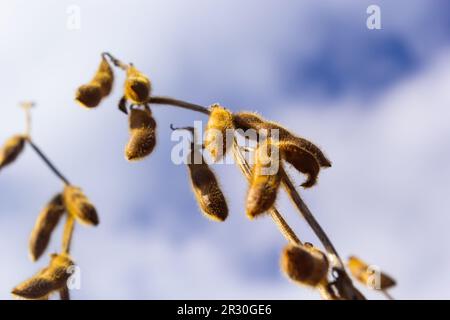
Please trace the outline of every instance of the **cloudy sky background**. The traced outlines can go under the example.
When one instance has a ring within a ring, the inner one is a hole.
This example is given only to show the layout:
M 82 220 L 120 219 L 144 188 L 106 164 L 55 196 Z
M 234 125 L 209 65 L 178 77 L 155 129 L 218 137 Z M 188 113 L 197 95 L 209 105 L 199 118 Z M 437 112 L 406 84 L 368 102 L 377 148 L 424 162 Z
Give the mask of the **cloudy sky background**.
M 450 235 L 448 231 L 450 202 L 450 35 L 449 2 L 442 0 L 360 1 L 229 1 L 183 0 L 145 1 L 1 1 L 0 14 L 1 98 L 0 141 L 24 129 L 24 117 L 17 103 L 32 99 L 39 105 L 33 111 L 33 138 L 75 185 L 80 185 L 96 205 L 102 221 L 98 228 L 76 227 L 72 255 L 81 268 L 82 289 L 73 293 L 74 298 L 139 299 L 191 298 L 318 299 L 317 292 L 291 284 L 279 271 L 279 254 L 285 242 L 269 218 L 250 222 L 244 215 L 246 183 L 235 166 L 215 166 L 230 205 L 230 218 L 223 224 L 207 221 L 199 212 L 189 187 L 186 168 L 172 164 L 169 124 L 190 125 L 193 120 L 206 120 L 205 116 L 157 105 L 153 110 L 158 123 L 158 148 L 145 162 L 127 164 L 122 153 L 128 137 L 126 117 L 116 110 L 124 75 L 117 70 L 115 90 L 97 110 L 87 111 L 74 103 L 74 90 L 90 79 L 97 66 L 101 51 L 109 51 L 127 62 L 132 62 L 152 78 L 155 94 L 172 96 L 205 105 L 218 102 L 234 110 L 255 110 L 319 144 L 333 162 L 333 167 L 322 172 L 317 187 L 300 192 L 344 258 L 354 254 L 380 266 L 397 279 L 399 286 L 391 291 L 396 298 L 450 298 Z M 32 264 L 27 255 L 28 235 L 41 208 L 63 186 L 28 147 L 19 160 L 0 174 L 0 299 L 9 299 L 11 288 L 47 263 L 47 256 Z M 304 241 L 318 242 L 283 195 L 277 204 Z M 382 30 L 366 29 L 366 9 L 371 3 L 381 6 Z M 81 30 L 71 30 L 66 27 L 70 4 L 81 8 Z M 53 238 L 48 252 L 59 250 L 61 227 Z M 370 298 L 381 298 L 375 292 L 365 291 Z

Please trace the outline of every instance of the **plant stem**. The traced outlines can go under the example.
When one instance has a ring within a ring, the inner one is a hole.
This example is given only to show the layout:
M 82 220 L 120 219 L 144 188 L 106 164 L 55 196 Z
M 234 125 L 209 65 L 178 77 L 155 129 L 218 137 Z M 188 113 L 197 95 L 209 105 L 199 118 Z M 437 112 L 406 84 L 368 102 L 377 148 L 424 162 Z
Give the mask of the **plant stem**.
M 69 288 L 68 290 L 67 286 L 64 286 L 63 288 L 59 290 L 60 298 L 60 300 L 71 300 L 70 297 Z
M 301 244 L 301 242 L 295 233 L 275 207 L 272 207 L 269 211 L 273 220 L 278 227 L 281 232 L 288 241 L 295 244 Z M 236 139 L 234 139 L 233 146 L 233 154 L 240 169 L 249 182 L 251 182 L 251 169 L 244 156 L 243 156 L 238 144 L 237 143 Z
M 116 58 L 108 52 L 104 52 L 101 54 L 103 58 L 108 57 L 114 65 L 120 68 L 125 71 L 128 69 L 129 65 L 124 63 Z
M 153 96 L 152 96 L 149 101 L 152 104 L 156 104 L 169 105 L 178 107 L 202 113 L 207 115 L 211 114 L 209 109 L 205 107 L 200 105 L 194 104 L 180 100 L 174 99 L 169 97 Z
M 389 300 L 395 300 L 393 296 L 386 290 L 381 290 L 381 293 Z
M 282 180 L 283 185 L 287 192 L 289 196 L 304 218 L 313 230 L 329 254 L 333 255 L 333 260 L 336 260 L 335 265 L 341 269 L 344 269 L 344 265 L 336 250 L 334 246 L 322 228 L 313 215 L 296 190 L 290 179 L 287 175 L 285 171 L 280 172 Z
M 49 168 L 65 185 L 69 185 L 70 183 L 53 164 L 49 159 L 40 149 L 32 140 L 28 135 L 27 140 L 27 142 L 44 162 Z
M 280 174 L 282 179 L 282 183 L 286 191 L 293 202 L 306 221 L 317 236 L 328 253 L 331 257 L 331 262 L 334 266 L 335 269 L 340 271 L 336 274 L 339 278 L 340 288 L 345 292 L 339 292 L 345 297 L 352 299 L 357 299 L 362 298 L 361 293 L 354 287 L 351 279 L 346 272 L 344 264 L 337 251 L 327 235 L 300 196 L 292 182 L 284 170 L 280 170 Z
M 66 254 L 70 254 L 71 244 L 72 238 L 75 225 L 75 221 L 74 217 L 70 214 L 69 215 L 68 213 L 66 222 L 64 227 L 62 243 L 62 252 Z

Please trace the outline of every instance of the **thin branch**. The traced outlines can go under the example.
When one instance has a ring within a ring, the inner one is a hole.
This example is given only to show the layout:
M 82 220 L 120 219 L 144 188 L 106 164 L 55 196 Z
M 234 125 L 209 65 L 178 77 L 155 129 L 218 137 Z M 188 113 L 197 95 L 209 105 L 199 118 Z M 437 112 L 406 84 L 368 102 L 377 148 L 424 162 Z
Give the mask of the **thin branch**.
M 70 253 L 72 237 L 73 235 L 75 224 L 75 220 L 73 216 L 69 214 L 68 213 L 66 222 L 64 227 L 62 243 L 62 252 L 68 254 Z
M 191 110 L 192 111 L 199 112 L 208 115 L 210 114 L 210 110 L 207 108 L 203 106 L 183 101 L 168 97 L 156 96 L 151 96 L 149 102 L 150 104 L 154 104 L 169 105 L 178 107 Z
M 65 178 L 62 174 L 53 164 L 49 159 L 40 149 L 31 139 L 31 137 L 27 137 L 27 141 L 28 143 L 38 155 L 45 163 L 49 168 L 59 179 L 63 181 L 64 184 L 69 185 L 70 183 L 67 178 Z
M 288 241 L 295 244 L 301 244 L 300 240 L 295 233 L 275 207 L 272 207 L 269 211 L 273 220 L 278 227 L 281 232 Z M 251 170 L 250 166 L 241 152 L 237 143 L 236 139 L 234 139 L 233 146 L 233 154 L 238 165 L 242 172 L 250 183 L 251 180 Z
M 280 170 L 280 174 L 282 178 L 282 183 L 286 191 L 293 202 L 306 221 L 317 236 L 324 247 L 331 257 L 331 262 L 335 268 L 339 284 L 338 289 L 343 297 L 347 297 L 350 299 L 359 299 L 364 298 L 360 292 L 354 287 L 351 279 L 346 272 L 344 264 L 337 251 L 327 235 L 300 196 L 292 182 L 284 170 Z
M 385 289 L 386 290 L 381 290 L 381 293 L 387 298 L 385 299 L 391 300 L 395 300 L 393 296 Z
M 68 286 L 65 286 L 59 290 L 60 298 L 60 300 L 70 300 L 70 293 L 68 288 L 66 287 Z
M 103 58 L 108 57 L 115 66 L 120 68 L 125 71 L 128 69 L 129 65 L 125 63 L 124 63 L 118 59 L 113 56 L 113 55 L 108 52 L 104 52 L 101 54 Z

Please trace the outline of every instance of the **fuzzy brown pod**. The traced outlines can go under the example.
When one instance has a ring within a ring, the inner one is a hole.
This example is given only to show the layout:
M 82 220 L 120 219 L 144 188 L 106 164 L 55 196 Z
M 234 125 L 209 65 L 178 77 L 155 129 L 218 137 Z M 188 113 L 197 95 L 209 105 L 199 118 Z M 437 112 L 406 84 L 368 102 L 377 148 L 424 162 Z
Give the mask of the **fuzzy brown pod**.
M 103 98 L 109 95 L 112 89 L 114 80 L 114 74 L 112 69 L 109 63 L 105 57 L 102 57 L 102 60 L 92 81 L 97 83 L 100 85 L 101 89 L 102 98 Z
M 26 137 L 22 135 L 15 135 L 7 140 L 3 146 L 0 150 L 0 169 L 10 164 L 16 160 L 23 150 L 26 141 Z
M 304 138 L 298 137 L 282 126 L 276 123 L 277 122 L 268 121 L 264 119 L 256 113 L 246 112 L 241 112 L 233 114 L 233 122 L 236 128 L 239 128 L 243 130 L 253 129 L 257 131 L 262 129 L 271 130 L 278 129 L 279 139 L 281 141 L 294 141 L 300 147 L 306 151 L 312 154 L 317 160 L 321 167 L 331 167 L 332 163 L 325 155 L 316 145 Z
M 307 175 L 307 180 L 301 185 L 305 188 L 309 188 L 315 185 L 317 181 L 320 170 L 320 165 L 317 158 L 312 154 L 305 149 L 301 147 L 301 143 L 295 139 L 289 140 L 279 141 L 278 145 L 280 150 L 281 155 L 283 159 L 294 167 L 294 168 L 302 173 Z
M 130 101 L 134 104 L 145 104 L 148 102 L 151 92 L 151 83 L 148 77 L 143 74 L 132 65 L 127 68 L 127 74 L 125 82 L 124 91 L 126 99 Z
M 29 244 L 30 255 L 33 261 L 38 260 L 47 247 L 52 233 L 65 211 L 62 194 L 58 194 L 50 201 L 40 213 L 37 219 L 34 227 L 31 233 Z
M 325 254 L 316 248 L 308 245 L 302 245 L 288 244 L 283 250 L 281 257 L 281 268 L 286 275 L 292 280 L 301 284 L 315 287 L 326 281 L 329 268 L 329 263 Z
M 49 266 L 43 269 L 29 279 L 21 283 L 12 290 L 12 294 L 19 297 L 27 299 L 45 299 L 53 292 L 59 290 L 67 285 L 67 281 L 71 274 L 70 269 L 74 264 L 70 257 L 65 254 L 52 254 Z
M 232 137 L 227 137 L 227 133 L 232 132 L 231 130 L 234 128 L 233 123 L 233 117 L 231 112 L 227 109 L 217 104 L 211 106 L 211 111 L 207 125 L 207 129 L 205 133 L 205 147 L 210 153 L 214 161 L 218 161 L 222 159 L 225 155 L 227 151 L 231 148 L 233 141 Z
M 156 123 L 149 108 L 142 109 L 132 108 L 129 117 L 129 125 L 130 137 L 125 149 L 125 156 L 128 161 L 138 161 L 151 154 L 156 144 Z
M 94 108 L 98 106 L 102 99 L 102 88 L 100 84 L 96 82 L 90 82 L 90 83 L 83 85 L 79 87 L 76 93 L 76 101 L 82 106 L 88 108 Z
M 360 259 L 354 256 L 349 258 L 347 265 L 350 271 L 354 278 L 358 280 L 362 284 L 367 287 L 374 289 L 383 290 L 390 288 L 396 285 L 396 281 L 392 278 L 386 274 L 382 272 L 377 272 L 366 263 Z M 377 280 L 377 275 L 379 277 Z
M 301 186 L 308 188 L 316 184 L 321 167 L 331 167 L 331 163 L 321 150 L 311 142 L 303 138 L 296 136 L 286 129 L 278 124 L 274 122 L 267 121 L 255 113 L 245 112 L 234 114 L 234 126 L 243 130 L 253 129 L 259 132 L 259 130 L 267 130 L 267 133 L 270 137 L 273 133 L 273 130 L 278 130 L 278 145 L 283 159 L 293 166 L 297 170 L 307 175 L 307 179 Z
M 106 58 L 102 57 L 100 64 L 92 80 L 88 83 L 79 87 L 76 93 L 76 101 L 82 106 L 88 108 L 94 108 L 98 106 L 103 98 L 110 94 L 113 85 L 114 79 L 114 74 L 112 69 Z
M 268 139 L 257 148 L 255 152 L 255 163 L 252 170 L 252 178 L 247 196 L 246 209 L 246 213 L 249 218 L 252 219 L 259 216 L 268 210 L 274 205 L 281 180 L 281 177 L 279 173 L 280 168 L 279 153 L 275 146 L 270 143 Z
M 200 151 L 194 150 L 189 153 L 188 158 L 188 166 L 192 188 L 199 207 L 204 215 L 214 221 L 224 221 L 228 215 L 228 208 L 225 197 L 219 186 L 218 182 L 214 173 L 208 165 L 206 164 Z
M 80 189 L 80 188 L 71 185 L 67 185 L 64 189 L 63 194 L 63 199 L 67 212 L 80 222 L 87 225 L 98 225 L 99 221 L 96 209 L 93 205 Z

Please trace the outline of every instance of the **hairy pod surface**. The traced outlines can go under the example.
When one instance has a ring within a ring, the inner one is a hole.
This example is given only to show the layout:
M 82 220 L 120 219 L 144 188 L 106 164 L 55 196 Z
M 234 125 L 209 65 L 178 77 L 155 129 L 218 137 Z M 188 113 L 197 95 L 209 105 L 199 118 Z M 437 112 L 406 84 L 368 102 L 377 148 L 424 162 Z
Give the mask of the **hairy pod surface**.
M 255 152 L 255 164 L 252 170 L 252 178 L 247 196 L 246 211 L 247 216 L 252 219 L 264 213 L 274 205 L 281 180 L 279 172 L 279 164 L 278 152 L 273 152 L 272 148 L 277 148 L 266 140 L 266 141 L 259 146 Z
M 108 74 L 104 72 L 98 72 L 92 82 L 96 83 L 100 86 L 101 96 L 103 98 L 109 95 L 112 89 L 113 85 L 113 78 Z
M 151 92 L 151 83 L 148 77 L 139 71 L 132 65 L 127 69 L 127 76 L 125 82 L 125 87 L 124 89 L 125 93 L 125 97 L 130 101 L 135 104 L 144 104 L 148 102 Z
M 233 120 L 235 127 L 244 130 L 253 129 L 257 131 L 263 129 L 270 130 L 268 131 L 277 129 L 279 134 L 279 141 L 291 141 L 296 143 L 299 147 L 312 154 L 317 160 L 321 167 L 331 167 L 331 162 L 317 146 L 308 140 L 297 136 L 293 134 L 288 130 L 280 125 L 274 122 L 268 121 L 264 119 L 256 113 L 246 112 L 241 112 L 233 115 Z
M 25 143 L 26 138 L 22 135 L 15 135 L 7 140 L 4 145 L 0 150 L 0 169 L 10 164 L 16 160 L 23 150 Z
M 63 194 L 63 198 L 64 202 L 67 212 L 80 222 L 87 225 L 98 225 L 99 221 L 96 209 L 93 205 L 83 193 L 80 188 L 73 186 L 69 185 L 64 188 Z
M 205 147 L 210 153 L 214 161 L 218 161 L 224 157 L 226 153 L 231 147 L 233 141 L 232 137 L 227 139 L 227 132 L 233 132 L 231 131 L 234 127 L 233 122 L 233 117 L 231 112 L 227 109 L 217 104 L 212 106 L 211 107 L 211 111 L 207 125 L 207 129 L 205 135 Z
M 29 279 L 20 284 L 12 290 L 12 294 L 27 299 L 40 299 L 48 297 L 48 295 L 55 291 L 67 286 L 67 281 L 70 276 L 69 268 L 74 265 L 74 264 L 69 256 L 65 254 L 52 254 L 49 266 L 43 269 Z
M 90 82 L 90 83 L 83 85 L 79 87 L 76 93 L 76 101 L 82 106 L 88 108 L 94 108 L 98 106 L 102 98 L 102 88 L 100 84 L 96 82 Z
M 271 130 L 277 130 L 278 134 L 278 140 L 277 144 L 279 148 L 283 159 L 289 163 L 297 170 L 307 175 L 307 180 L 301 185 L 308 189 L 316 184 L 321 167 L 331 167 L 331 163 L 320 149 L 311 142 L 303 138 L 296 136 L 281 126 L 276 123 L 265 120 L 257 114 L 248 112 L 242 112 L 234 115 L 234 123 L 236 127 L 244 130 L 253 129 L 257 132 L 262 129 L 267 130 L 267 135 L 272 136 L 275 132 Z
M 228 215 L 228 208 L 225 197 L 219 186 L 218 182 L 214 173 L 209 166 L 205 162 L 200 152 L 198 151 L 192 151 L 188 156 L 188 166 L 192 188 L 199 207 L 206 217 L 216 221 L 224 221 Z M 195 163 L 199 160 L 197 159 L 201 159 L 201 163 Z
M 30 255 L 33 261 L 36 261 L 43 253 L 47 247 L 52 233 L 57 225 L 61 217 L 65 211 L 62 194 L 58 194 L 52 199 L 40 213 L 37 219 L 34 227 L 31 233 L 29 244 Z
M 283 159 L 294 167 L 294 168 L 302 173 L 307 175 L 307 180 L 301 185 L 306 188 L 309 188 L 315 185 L 320 171 L 320 165 L 317 159 L 314 155 L 304 149 L 300 147 L 296 140 L 287 140 L 283 141 L 280 141 L 278 145 L 280 150 L 281 155 Z
M 281 268 L 286 275 L 292 280 L 298 283 L 309 286 L 315 287 L 324 281 L 325 281 L 328 273 L 329 263 L 325 254 L 316 248 L 304 245 L 300 245 L 288 244 L 283 250 L 281 257 Z
M 79 87 L 76 93 L 76 101 L 82 106 L 88 108 L 94 108 L 98 106 L 103 98 L 110 94 L 113 85 L 114 79 L 114 74 L 112 69 L 106 58 L 102 57 L 100 64 L 92 80 L 88 83 Z
M 144 110 L 132 108 L 129 117 L 129 125 L 130 137 L 125 149 L 125 156 L 128 161 L 137 161 L 142 159 L 151 154 L 156 144 L 156 122 L 152 116 L 150 109 L 146 108 Z
M 100 85 L 101 89 L 102 98 L 103 98 L 109 95 L 112 89 L 114 80 L 114 74 L 112 69 L 109 63 L 106 58 L 102 57 L 102 58 L 101 62 L 93 79 L 93 82 L 96 82 Z
M 348 267 L 351 273 L 359 282 L 365 286 L 375 289 L 384 290 L 392 287 L 396 285 L 396 281 L 392 278 L 386 274 L 382 272 L 377 272 L 366 263 L 360 259 L 354 256 L 351 256 L 348 261 Z M 379 279 L 375 278 L 379 275 Z

